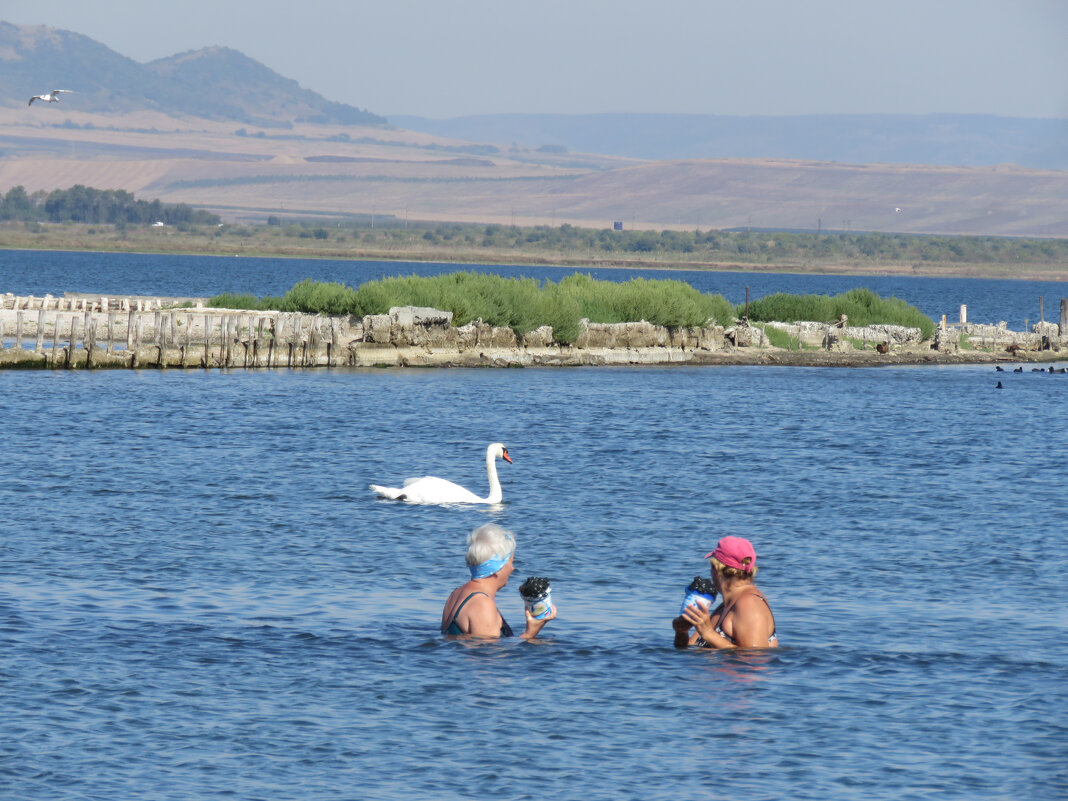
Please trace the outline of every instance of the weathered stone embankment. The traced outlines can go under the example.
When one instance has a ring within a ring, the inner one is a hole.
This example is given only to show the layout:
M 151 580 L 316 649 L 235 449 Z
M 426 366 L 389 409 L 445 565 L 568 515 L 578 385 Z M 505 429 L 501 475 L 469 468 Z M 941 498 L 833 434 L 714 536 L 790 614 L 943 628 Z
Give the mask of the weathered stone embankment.
M 761 364 L 839 366 L 941 363 L 990 363 L 1000 361 L 1053 361 L 1067 357 L 1068 341 L 1056 324 L 1041 323 L 1028 332 L 1011 332 L 1004 326 L 947 326 L 938 330 L 933 341 L 921 341 L 919 329 L 890 326 L 849 327 L 816 322 L 768 323 L 801 344 L 796 349 L 773 347 L 764 329 L 740 323 L 725 328 L 717 325 L 670 329 L 645 322 L 606 324 L 583 322 L 582 332 L 572 344 L 556 343 L 548 326 L 522 335 L 478 321 L 453 327 L 452 313 L 428 308 L 398 307 L 383 315 L 329 317 L 294 313 L 209 309 L 196 299 L 176 308 L 154 299 L 78 297 L 19 298 L 0 295 L 0 367 L 55 368 L 156 367 L 282 367 L 353 366 L 485 367 L 690 364 L 694 365 Z

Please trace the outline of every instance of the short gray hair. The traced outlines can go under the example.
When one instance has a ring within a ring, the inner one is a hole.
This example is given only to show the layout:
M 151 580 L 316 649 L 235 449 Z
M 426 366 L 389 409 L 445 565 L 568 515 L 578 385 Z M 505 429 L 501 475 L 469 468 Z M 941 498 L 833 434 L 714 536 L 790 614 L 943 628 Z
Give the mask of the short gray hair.
M 495 523 L 487 523 L 473 530 L 467 537 L 467 545 L 466 562 L 468 566 L 478 565 L 492 558 L 506 557 L 514 551 L 515 545 L 515 539 L 513 534 Z

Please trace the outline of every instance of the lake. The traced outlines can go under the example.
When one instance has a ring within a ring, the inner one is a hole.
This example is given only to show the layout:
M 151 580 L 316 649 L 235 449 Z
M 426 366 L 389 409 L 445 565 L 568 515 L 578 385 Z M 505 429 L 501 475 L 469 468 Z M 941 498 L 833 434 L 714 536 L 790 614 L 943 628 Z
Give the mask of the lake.
M 1063 798 L 1068 792 L 1068 542 L 1065 519 L 1068 375 L 996 373 L 988 366 L 853 369 L 752 367 L 583 368 L 506 370 L 0 371 L 0 412 L 6 468 L 0 486 L 0 797 L 16 799 L 403 799 L 534 798 L 935 799 Z M 728 532 L 752 539 L 783 647 L 763 652 L 675 651 L 670 622 L 693 575 L 708 575 L 701 556 Z M 465 578 L 464 537 L 488 520 L 516 532 L 518 567 L 498 605 L 514 627 L 523 621 L 517 587 L 526 575 L 550 576 L 559 615 L 534 643 L 448 641 L 437 633 L 442 603 Z M 146 271 L 157 277 L 122 291 L 159 295 L 221 292 L 216 260 L 142 256 L 84 277 L 73 254 L 67 275 L 7 274 L 0 291 L 113 291 Z M 485 493 L 483 454 L 490 441 L 504 441 L 515 463 L 499 465 L 505 500 L 499 507 L 414 507 L 376 499 L 366 485 L 433 473 Z M 234 274 L 260 295 L 283 290 L 301 270 L 403 269 L 265 260 L 265 278 Z M 1030 285 L 998 290 L 1024 299 Z

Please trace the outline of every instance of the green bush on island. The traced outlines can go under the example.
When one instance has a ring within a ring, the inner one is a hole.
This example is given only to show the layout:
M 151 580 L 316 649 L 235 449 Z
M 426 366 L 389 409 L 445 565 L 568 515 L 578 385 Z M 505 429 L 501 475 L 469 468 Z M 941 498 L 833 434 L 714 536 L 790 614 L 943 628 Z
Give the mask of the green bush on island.
M 574 274 L 557 283 L 526 278 L 507 278 L 487 273 L 461 272 L 431 277 L 405 276 L 368 282 L 355 289 L 341 284 L 302 280 L 281 297 L 257 298 L 247 294 L 223 294 L 208 301 L 212 307 L 361 316 L 386 313 L 394 306 L 425 306 L 452 312 L 455 325 L 461 326 L 478 319 L 495 326 L 510 327 L 521 335 L 544 325 L 552 326 L 555 341 L 572 342 L 580 334 L 580 319 L 604 323 L 644 321 L 668 327 L 701 326 L 712 320 L 722 325 L 730 325 L 735 309 L 723 296 L 702 293 L 683 281 L 634 279 L 621 283 L 597 280 L 588 275 Z
M 211 307 L 360 316 L 386 313 L 395 306 L 425 306 L 452 312 L 454 324 L 460 327 L 477 319 L 494 326 L 511 328 L 521 335 L 544 325 L 552 326 L 555 341 L 570 343 L 579 335 L 581 318 L 597 323 L 646 322 L 671 328 L 706 325 L 710 320 L 726 327 L 745 313 L 745 306 L 735 307 L 721 295 L 704 294 L 683 281 L 638 278 L 625 282 L 600 281 L 587 274 L 571 274 L 557 283 L 527 278 L 507 278 L 488 273 L 460 272 L 430 277 L 400 276 L 368 282 L 354 289 L 340 283 L 300 281 L 281 297 L 258 298 L 249 294 L 222 294 L 208 301 Z M 836 321 L 845 313 L 851 325 L 889 324 L 920 328 L 924 339 L 933 335 L 934 323 L 917 309 L 896 298 L 883 299 L 868 289 L 855 289 L 837 296 L 773 294 L 749 303 L 749 320 L 757 322 Z
M 791 335 L 786 331 L 772 326 L 764 326 L 763 330 L 767 337 L 770 344 L 775 347 L 787 350 L 801 349 L 801 343 L 799 337 Z
M 749 304 L 749 319 L 753 321 L 772 322 L 822 321 L 830 323 L 839 320 L 842 314 L 846 315 L 850 326 L 862 327 L 875 324 L 896 325 L 921 329 L 921 339 L 927 339 L 934 335 L 935 323 L 915 307 L 896 297 L 882 298 L 870 290 L 858 288 L 832 297 L 823 295 L 795 295 L 779 293 L 763 297 Z M 737 309 L 738 316 L 744 313 L 744 305 Z

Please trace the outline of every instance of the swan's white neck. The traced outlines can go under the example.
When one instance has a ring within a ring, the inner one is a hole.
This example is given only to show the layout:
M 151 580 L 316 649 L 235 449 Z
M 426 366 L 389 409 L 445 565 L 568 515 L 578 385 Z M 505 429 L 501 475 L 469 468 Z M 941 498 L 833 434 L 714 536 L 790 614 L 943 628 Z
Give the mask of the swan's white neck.
M 486 459 L 486 464 L 490 488 L 489 496 L 485 499 L 487 503 L 495 504 L 501 502 L 503 495 L 496 468 L 496 458 L 490 450 L 487 450 Z
M 487 450 L 486 453 L 486 472 L 489 477 L 489 496 L 486 500 L 486 503 L 500 503 L 505 494 L 501 490 L 501 482 L 497 476 L 497 457 L 492 452 Z

